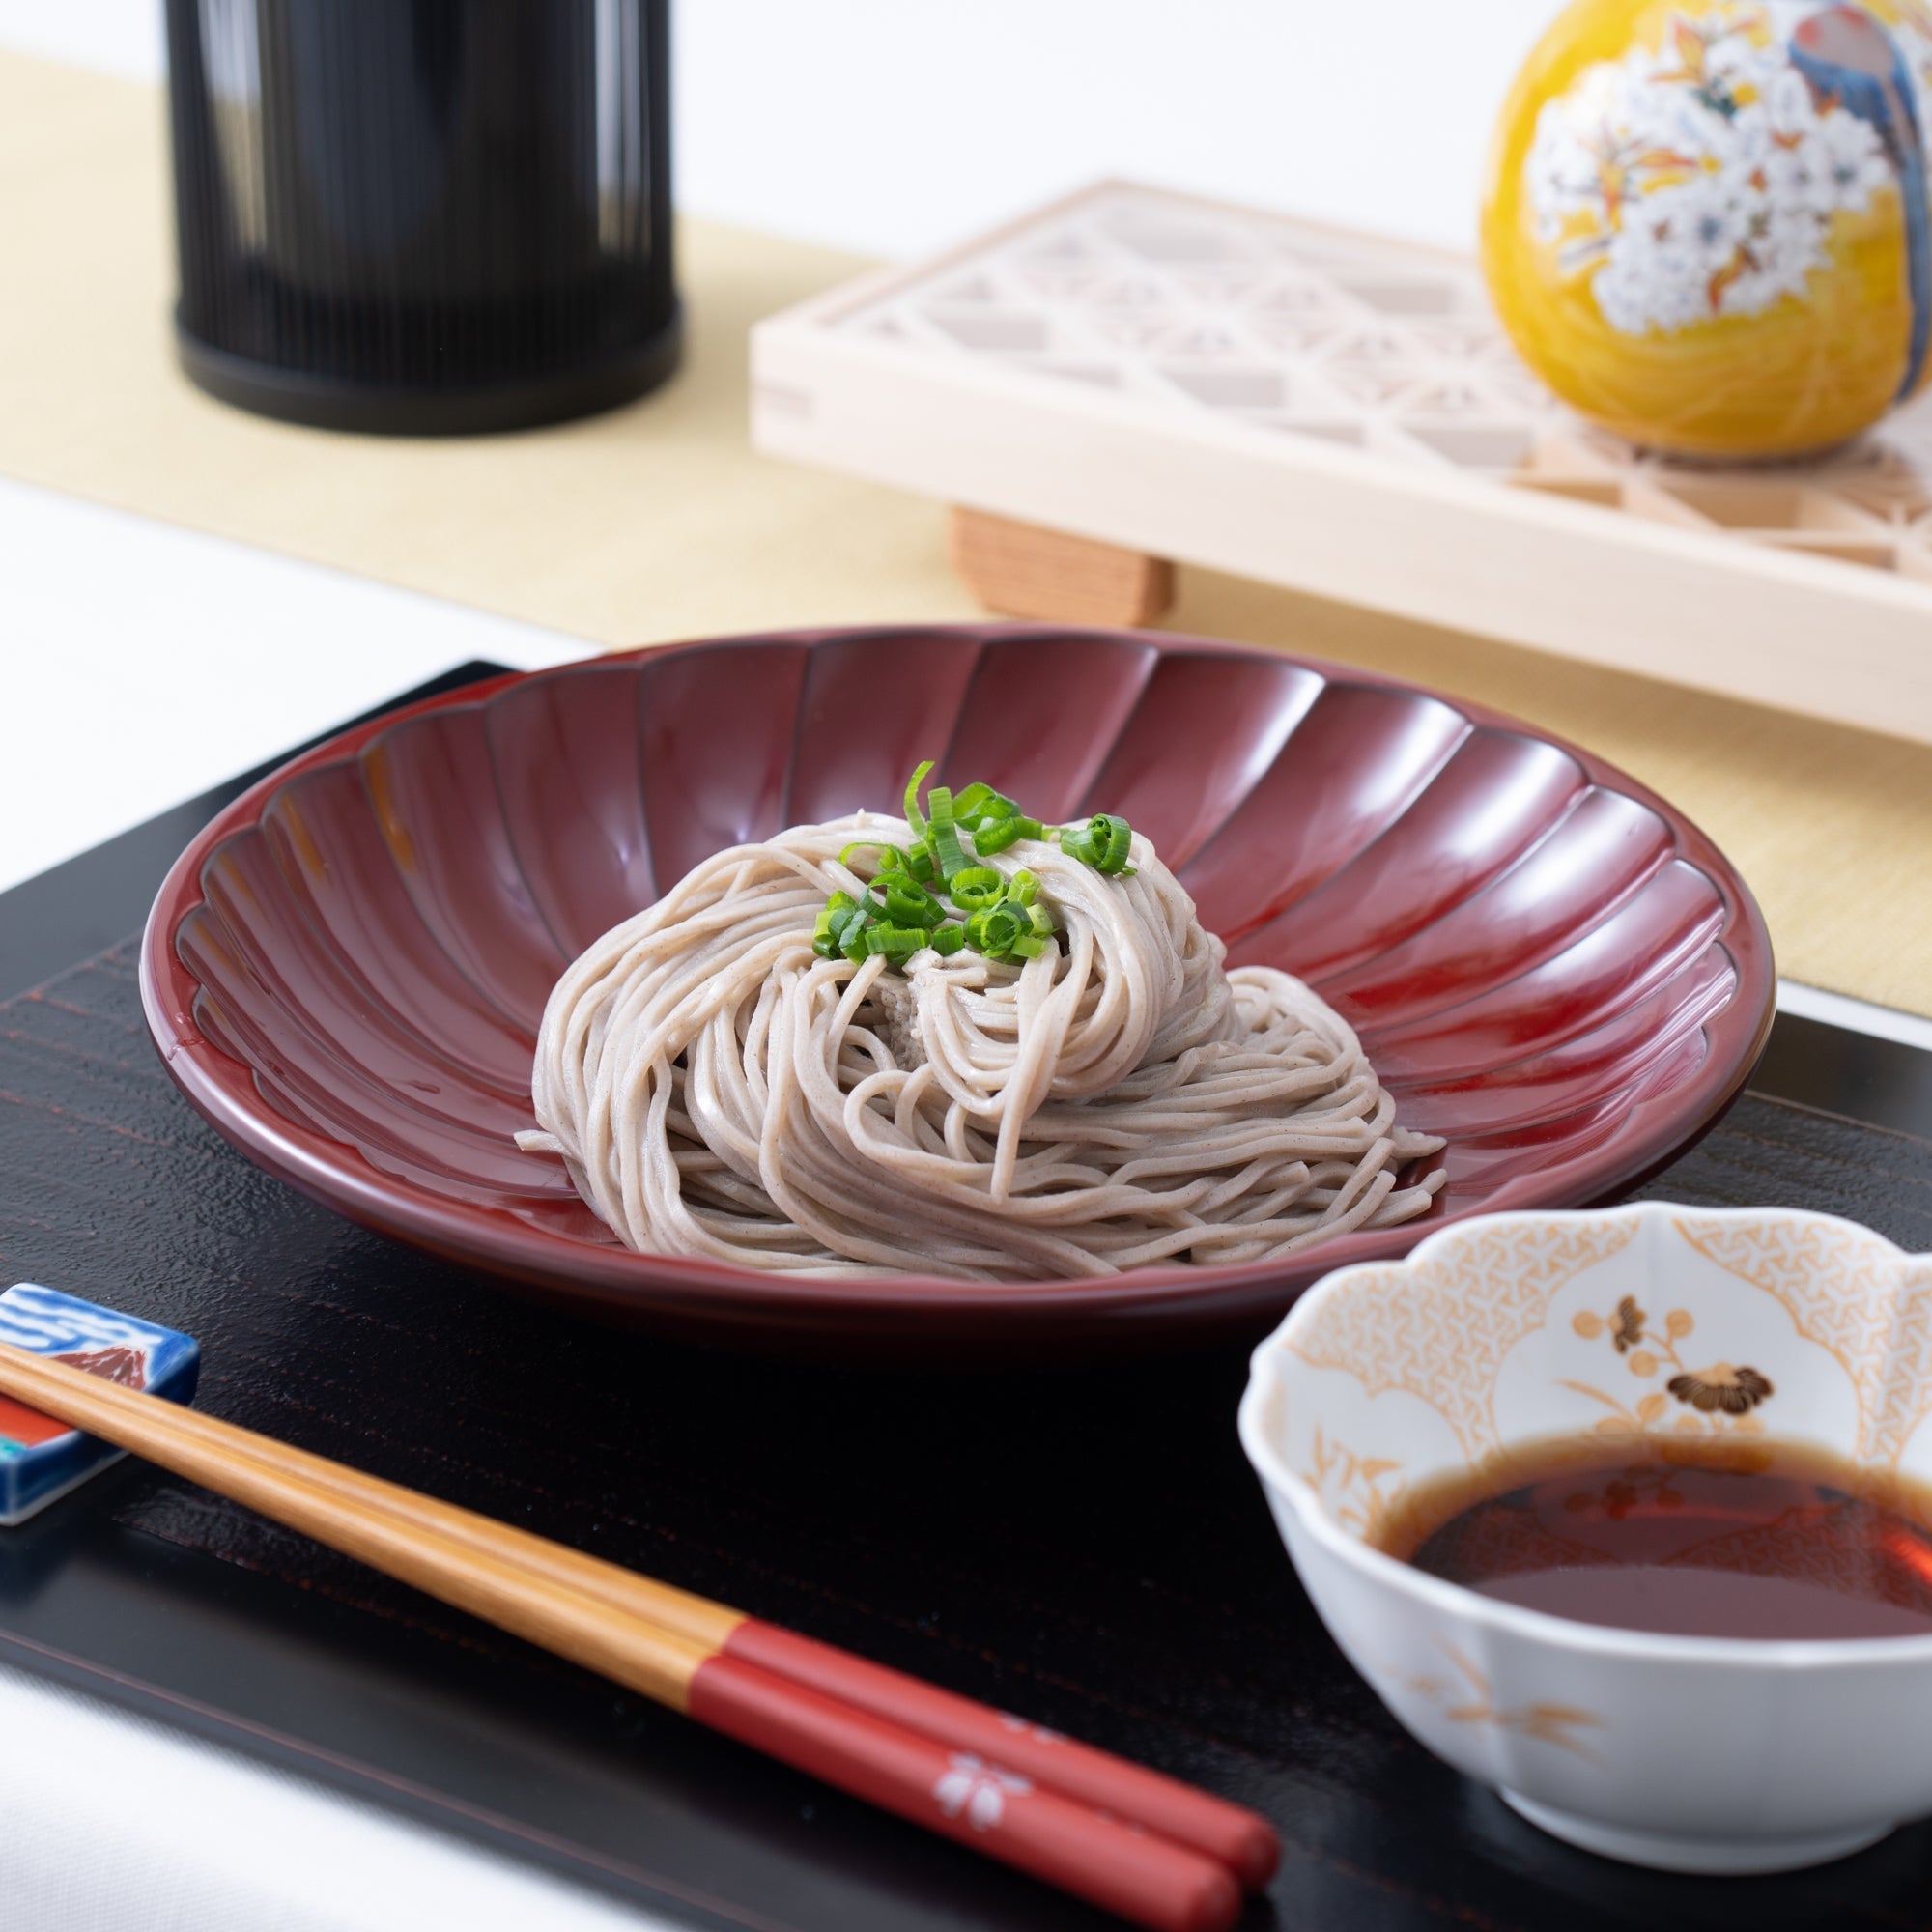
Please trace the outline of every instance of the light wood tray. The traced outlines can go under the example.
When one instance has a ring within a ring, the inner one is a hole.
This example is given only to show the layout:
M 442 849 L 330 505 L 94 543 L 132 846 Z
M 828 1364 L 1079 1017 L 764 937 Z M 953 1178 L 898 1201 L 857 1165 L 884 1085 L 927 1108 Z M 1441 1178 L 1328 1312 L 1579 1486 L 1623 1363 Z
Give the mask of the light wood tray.
M 1489 307 L 1475 265 L 1456 256 L 1133 185 L 1102 183 L 930 261 L 873 273 L 763 322 L 753 332 L 753 437 L 762 451 L 903 487 L 958 505 L 954 558 L 985 601 L 1017 614 L 1137 622 L 1159 613 L 1176 559 L 1867 728 L 1932 742 L 1932 401 L 1903 411 L 1860 443 L 1811 464 L 1742 469 L 1671 465 L 1590 429 L 1554 401 L 1519 362 Z

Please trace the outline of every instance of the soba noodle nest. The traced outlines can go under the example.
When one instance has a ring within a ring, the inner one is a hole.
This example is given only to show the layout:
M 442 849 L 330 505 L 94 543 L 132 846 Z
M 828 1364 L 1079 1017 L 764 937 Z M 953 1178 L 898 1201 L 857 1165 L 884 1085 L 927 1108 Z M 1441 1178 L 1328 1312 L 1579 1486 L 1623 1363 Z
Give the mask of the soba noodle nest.
M 584 1202 L 633 1249 L 810 1275 L 916 1272 L 976 1280 L 1100 1275 L 1163 1262 L 1239 1263 L 1286 1256 L 1350 1229 L 1388 1226 L 1424 1212 L 1442 1176 L 1401 1186 L 1398 1168 L 1441 1144 L 1397 1127 L 1394 1107 L 1349 1027 L 1298 980 L 1265 967 L 1223 971 L 1224 949 L 1144 837 L 1132 839 L 1132 876 L 1106 876 L 1047 841 L 1028 839 L 981 864 L 1035 873 L 1064 938 L 1022 965 L 923 950 L 895 972 L 883 958 L 816 957 L 813 923 L 833 891 L 862 893 L 866 881 L 838 856 L 861 838 L 908 842 L 906 820 L 866 812 L 720 852 L 586 951 L 554 988 L 541 1027 L 532 1088 L 541 1132 L 518 1135 L 520 1146 L 560 1153 Z

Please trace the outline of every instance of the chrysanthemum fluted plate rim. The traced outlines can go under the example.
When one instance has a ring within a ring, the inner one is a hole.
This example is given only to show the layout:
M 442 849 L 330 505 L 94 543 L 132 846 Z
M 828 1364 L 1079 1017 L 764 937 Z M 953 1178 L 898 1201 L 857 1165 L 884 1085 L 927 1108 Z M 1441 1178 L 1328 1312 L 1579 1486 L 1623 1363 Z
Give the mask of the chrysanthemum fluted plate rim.
M 1620 799 L 1662 824 L 1669 855 L 1708 886 L 1715 923 L 1693 959 L 1717 959 L 1735 980 L 1722 1003 L 1694 1022 L 1704 1041 L 1697 1064 L 1662 1093 L 1637 1093 L 1618 1125 L 1558 1165 L 1525 1154 L 1530 1171 L 1501 1184 L 1492 1205 L 1596 1200 L 1647 1175 L 1708 1128 L 1739 1092 L 1770 1026 L 1776 985 L 1764 923 L 1747 890 L 1707 838 L 1666 803 L 1594 755 L 1483 707 L 1383 674 L 1224 640 L 1069 627 L 990 624 L 816 628 L 658 646 L 486 681 L 355 726 L 288 762 L 224 810 L 179 859 L 156 899 L 141 951 L 143 1009 L 170 1072 L 198 1110 L 252 1160 L 362 1225 L 605 1316 L 730 1339 L 780 1342 L 817 1336 L 844 1344 L 1086 1347 L 1169 1339 L 1176 1331 L 1252 1333 L 1311 1279 L 1341 1262 L 1402 1253 L 1435 1224 L 1427 1220 L 1373 1236 L 1345 1236 L 1291 1268 L 1265 1264 L 1158 1266 L 1113 1277 L 975 1284 L 920 1276 L 790 1278 L 706 1261 L 645 1256 L 540 1230 L 501 1209 L 440 1197 L 372 1164 L 355 1147 L 271 1104 L 249 1056 L 209 1037 L 196 1006 L 241 984 L 212 987 L 182 956 L 183 926 L 206 908 L 210 863 L 256 832 L 296 782 L 394 751 L 424 719 L 488 719 L 506 701 L 565 702 L 572 679 L 738 678 L 775 653 L 799 653 L 798 685 L 782 752 L 793 774 L 816 728 L 803 691 L 815 667 L 875 662 L 915 686 L 955 684 L 954 732 L 975 702 L 984 666 L 1022 650 L 1030 666 L 1121 661 L 1125 696 L 1102 687 L 1111 733 L 1084 753 L 1090 777 L 1125 739 L 1148 689 L 1164 666 L 1203 687 L 1209 676 L 1314 679 L 1283 728 L 1286 745 L 1321 697 L 1354 694 L 1374 705 L 1441 706 L 1464 734 L 1543 747 L 1574 762 L 1583 789 Z M 1268 764 L 1217 823 L 1222 834 L 1276 767 Z M 1449 1002 L 1463 1007 L 1509 980 L 1492 972 Z M 1081 723 L 1063 715 L 1028 728 L 1069 731 Z M 716 721 L 690 712 L 680 729 L 716 728 Z M 1561 1041 L 1588 1036 L 1580 1022 Z M 1182 765 L 1182 781 L 1207 781 Z

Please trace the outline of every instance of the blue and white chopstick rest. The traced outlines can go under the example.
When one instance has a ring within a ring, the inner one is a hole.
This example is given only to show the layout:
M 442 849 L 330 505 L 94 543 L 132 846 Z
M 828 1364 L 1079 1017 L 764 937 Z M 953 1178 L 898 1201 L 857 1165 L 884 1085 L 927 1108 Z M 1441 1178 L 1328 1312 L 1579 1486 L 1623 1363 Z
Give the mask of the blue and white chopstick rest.
M 201 1351 L 190 1336 L 39 1285 L 22 1283 L 0 1292 L 0 1341 L 83 1369 L 106 1378 L 183 1403 L 192 1400 Z M 0 1395 L 0 1526 L 18 1524 L 81 1484 L 126 1452 Z

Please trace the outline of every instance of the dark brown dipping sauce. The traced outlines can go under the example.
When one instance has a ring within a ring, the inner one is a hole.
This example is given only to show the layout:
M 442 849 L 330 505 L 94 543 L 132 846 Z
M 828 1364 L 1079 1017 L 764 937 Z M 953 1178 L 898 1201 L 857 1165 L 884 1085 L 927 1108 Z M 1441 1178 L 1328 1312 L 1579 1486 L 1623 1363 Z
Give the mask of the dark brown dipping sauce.
M 1567 1441 L 1519 1453 L 1484 1492 L 1468 1478 L 1418 1487 L 1396 1510 L 1378 1546 L 1427 1573 L 1507 1603 L 1583 1622 L 1649 1633 L 1754 1639 L 1837 1639 L 1932 1635 L 1932 1496 L 1893 1484 L 1882 1489 L 1841 1459 L 1760 1439 L 1709 1451 L 1671 1442 L 1657 1454 Z

